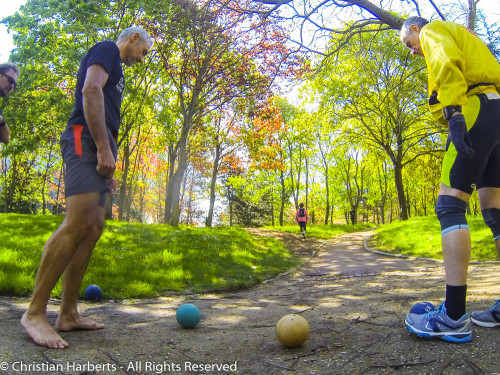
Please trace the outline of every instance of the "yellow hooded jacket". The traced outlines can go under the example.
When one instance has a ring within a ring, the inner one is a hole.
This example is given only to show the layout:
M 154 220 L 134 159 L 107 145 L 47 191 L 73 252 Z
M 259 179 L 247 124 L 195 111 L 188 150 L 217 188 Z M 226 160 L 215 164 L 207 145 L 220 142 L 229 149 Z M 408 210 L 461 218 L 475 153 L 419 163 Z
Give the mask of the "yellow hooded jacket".
M 483 93 L 496 92 L 500 91 L 500 64 L 479 37 L 467 28 L 452 22 L 435 20 L 421 28 L 419 37 L 427 65 L 428 71 L 429 108 L 434 117 L 441 123 L 447 124 L 443 117 L 442 109 L 451 105 L 459 105 L 463 106 L 467 104 L 467 96 Z

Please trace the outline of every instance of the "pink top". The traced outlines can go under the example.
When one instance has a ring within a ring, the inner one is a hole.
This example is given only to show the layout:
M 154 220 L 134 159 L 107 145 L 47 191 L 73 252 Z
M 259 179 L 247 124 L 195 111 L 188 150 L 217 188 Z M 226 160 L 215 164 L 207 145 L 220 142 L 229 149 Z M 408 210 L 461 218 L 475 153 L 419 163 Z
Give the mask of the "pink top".
M 300 210 L 301 209 L 297 210 L 295 218 L 297 222 L 307 222 L 308 220 L 308 214 L 306 209 L 304 207 L 304 210 L 305 216 L 299 216 Z

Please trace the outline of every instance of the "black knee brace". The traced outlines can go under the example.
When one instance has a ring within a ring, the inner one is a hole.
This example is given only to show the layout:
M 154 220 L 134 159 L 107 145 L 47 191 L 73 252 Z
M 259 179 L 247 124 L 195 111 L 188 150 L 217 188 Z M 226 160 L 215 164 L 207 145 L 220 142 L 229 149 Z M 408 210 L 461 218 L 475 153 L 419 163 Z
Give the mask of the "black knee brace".
M 436 212 L 438 220 L 440 221 L 442 234 L 458 229 L 469 229 L 465 215 L 467 207 L 467 202 L 453 196 L 445 195 L 439 195 L 436 206 Z
M 486 224 L 491 230 L 493 234 L 494 239 L 497 240 L 500 236 L 500 209 L 496 208 L 491 208 L 483 210 L 482 211 L 483 218 Z

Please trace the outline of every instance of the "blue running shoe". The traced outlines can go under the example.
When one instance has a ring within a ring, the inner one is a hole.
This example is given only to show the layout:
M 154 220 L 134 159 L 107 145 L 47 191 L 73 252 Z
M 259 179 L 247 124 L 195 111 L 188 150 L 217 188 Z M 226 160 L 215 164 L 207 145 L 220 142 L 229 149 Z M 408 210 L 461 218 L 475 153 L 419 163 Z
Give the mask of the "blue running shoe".
M 447 341 L 459 343 L 467 342 L 472 340 L 471 321 L 468 314 L 464 314 L 460 319 L 455 321 L 448 316 L 445 306 L 445 302 L 443 302 L 434 310 L 422 315 L 409 313 L 406 317 L 405 322 L 406 325 L 409 330 L 419 336 L 430 338 L 440 338 Z
M 471 316 L 471 320 L 476 324 L 480 326 L 490 328 L 500 326 L 500 299 L 497 299 L 495 304 L 487 311 L 476 311 L 472 312 Z

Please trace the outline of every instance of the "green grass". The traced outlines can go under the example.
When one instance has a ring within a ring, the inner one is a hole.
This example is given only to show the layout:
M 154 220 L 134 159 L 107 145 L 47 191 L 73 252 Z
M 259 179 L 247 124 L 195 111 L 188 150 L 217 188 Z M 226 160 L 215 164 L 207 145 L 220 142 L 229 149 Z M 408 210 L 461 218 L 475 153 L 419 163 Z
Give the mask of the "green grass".
M 441 231 L 439 222 L 435 216 L 414 218 L 407 221 L 399 221 L 379 227 L 376 231 L 376 236 L 374 241 L 374 245 L 385 252 L 404 255 L 437 259 L 443 259 L 441 247 Z M 467 216 L 467 220 L 471 231 L 472 248 L 471 261 L 492 261 L 497 260 L 497 252 L 495 247 L 490 229 L 485 225 L 481 217 Z
M 306 235 L 309 237 L 313 237 L 318 238 L 327 239 L 340 234 L 345 233 L 350 233 L 366 229 L 375 227 L 375 224 L 369 223 L 362 223 L 354 225 L 339 224 L 323 225 L 315 225 L 307 224 L 307 230 Z M 267 226 L 264 228 L 268 229 L 282 231 L 291 233 L 300 234 L 300 230 L 298 225 L 289 225 L 287 226 Z
M 151 297 L 174 291 L 183 292 L 219 291 L 247 287 L 290 269 L 302 261 L 292 254 L 276 239 L 252 235 L 243 229 L 233 228 L 175 228 L 163 225 L 132 224 L 109 221 L 104 233 L 95 250 L 82 285 L 81 296 L 88 284 L 96 284 L 101 287 L 106 298 L 120 299 L 129 298 Z M 45 243 L 62 221 L 62 217 L 34 215 L 0 214 L 0 295 L 28 295 L 32 292 L 36 273 Z M 434 216 L 387 224 L 376 229 L 375 246 L 384 251 L 400 254 L 442 259 L 439 221 Z M 497 255 L 490 230 L 485 225 L 481 218 L 467 216 L 472 235 L 472 261 L 497 260 Z M 354 225 L 308 225 L 307 236 L 326 239 L 345 232 L 352 232 L 374 227 L 373 223 Z M 299 234 L 298 225 L 266 228 Z M 59 281 L 52 296 L 60 296 L 61 286 Z
M 131 224 L 109 221 L 102 237 L 96 247 L 82 285 L 81 296 L 88 284 L 98 284 L 106 297 L 119 299 L 156 296 L 168 291 L 212 291 L 233 289 L 249 286 L 292 268 L 301 261 L 289 252 L 280 241 L 270 238 L 253 236 L 243 229 L 231 228 L 175 228 L 164 225 Z M 40 260 L 44 244 L 62 221 L 62 217 L 10 214 L 0 214 L 0 295 L 27 295 L 32 292 L 37 268 Z M 54 297 L 60 295 L 60 281 L 53 292 Z

